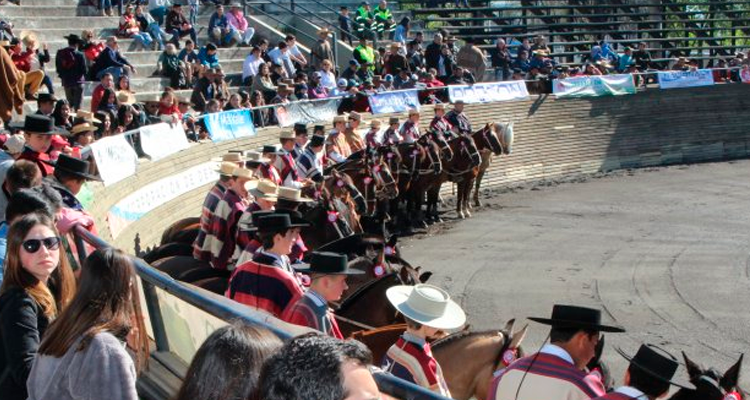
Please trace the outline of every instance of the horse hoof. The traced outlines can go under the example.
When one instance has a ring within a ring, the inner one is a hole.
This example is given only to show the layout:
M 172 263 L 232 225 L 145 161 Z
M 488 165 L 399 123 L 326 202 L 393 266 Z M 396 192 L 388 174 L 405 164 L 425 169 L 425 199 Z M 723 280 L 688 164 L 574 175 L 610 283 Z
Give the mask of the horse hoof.
M 478 208 L 482 206 L 482 204 L 479 200 L 475 200 L 474 203 L 474 207 Z
M 470 213 L 468 209 L 465 212 L 465 214 L 467 218 L 471 218 L 472 216 L 472 214 Z
M 461 211 L 459 211 L 458 214 L 458 218 L 460 219 L 464 219 L 465 217 L 464 213 Z

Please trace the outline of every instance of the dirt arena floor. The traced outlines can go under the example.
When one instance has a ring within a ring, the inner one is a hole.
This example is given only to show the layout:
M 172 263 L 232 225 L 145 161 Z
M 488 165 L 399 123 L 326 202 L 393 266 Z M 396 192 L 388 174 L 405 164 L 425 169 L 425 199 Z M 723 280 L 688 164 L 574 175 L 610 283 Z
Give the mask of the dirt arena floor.
M 661 345 L 680 357 L 680 350 L 704 366 L 713 366 L 723 372 L 734 363 L 742 352 L 750 352 L 750 161 L 731 162 L 626 171 L 484 192 L 485 203 L 469 220 L 453 221 L 454 212 L 445 213 L 446 223 L 402 241 L 401 248 L 407 260 L 435 273 L 429 282 L 446 288 L 464 308 L 473 329 L 500 329 L 510 317 L 531 325 L 524 347 L 527 352 L 537 351 L 548 332 L 548 327 L 525 320 L 527 316 L 549 317 L 553 303 L 585 305 L 602 308 L 605 320 L 627 327 L 627 334 L 606 334 L 605 358 L 619 384 L 627 363 L 611 347 L 619 346 L 632 354 L 643 341 Z M 743 371 L 741 385 L 750 388 L 750 371 Z

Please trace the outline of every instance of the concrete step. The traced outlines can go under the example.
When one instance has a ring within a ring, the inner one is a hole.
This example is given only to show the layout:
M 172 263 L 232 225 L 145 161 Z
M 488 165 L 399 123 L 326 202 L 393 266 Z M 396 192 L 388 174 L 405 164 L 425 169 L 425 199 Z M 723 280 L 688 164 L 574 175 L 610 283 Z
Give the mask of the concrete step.
M 9 19 L 17 29 L 33 30 L 37 31 L 51 29 L 63 29 L 69 32 L 79 32 L 84 29 L 95 29 L 110 28 L 117 29 L 119 22 L 119 17 L 110 17 L 94 16 L 85 18 L 73 16 L 60 16 L 55 15 L 42 17 L 36 16 L 29 16 L 10 18 Z M 49 12 L 54 13 L 53 8 Z
M 130 81 L 131 89 L 137 93 L 151 92 L 155 91 L 159 92 L 169 85 L 169 79 L 161 76 L 153 76 L 154 68 L 152 67 L 147 70 L 143 70 L 139 69 L 137 75 L 132 76 Z M 241 72 L 228 72 L 225 80 L 231 85 L 241 85 Z M 84 89 L 84 96 L 90 96 L 98 82 L 87 82 Z M 57 78 L 53 80 L 53 86 L 56 93 L 63 95 L 64 91 L 59 80 Z M 54 73 L 52 70 L 47 72 Z
M 122 52 L 123 56 L 130 62 L 134 64 L 148 64 L 155 65 L 156 62 L 161 53 L 160 51 L 147 51 L 141 50 L 139 45 L 135 45 L 138 49 L 134 51 L 126 51 Z M 217 52 L 219 60 L 223 63 L 227 60 L 236 60 L 241 61 L 245 59 L 250 52 L 250 48 L 238 48 L 220 48 Z M 50 45 L 51 63 L 47 65 L 54 65 L 54 60 L 56 56 L 56 50 L 52 52 L 52 48 Z M 121 49 L 126 47 L 121 42 Z
M 0 8 L 0 14 L 11 20 L 22 17 L 43 17 L 54 13 L 54 16 L 60 17 L 89 16 L 100 16 L 100 12 L 96 7 L 92 6 L 60 5 L 52 7 L 45 5 L 26 5 L 24 1 L 21 6 L 5 7 Z
M 89 1 L 69 0 L 22 0 L 22 6 L 47 6 L 51 7 L 54 6 L 68 6 L 87 5 L 91 3 Z M 20 7 L 16 5 L 8 3 L 4 6 L 0 7 L 0 11 L 1 10 L 6 7 L 10 8 L 13 7 Z

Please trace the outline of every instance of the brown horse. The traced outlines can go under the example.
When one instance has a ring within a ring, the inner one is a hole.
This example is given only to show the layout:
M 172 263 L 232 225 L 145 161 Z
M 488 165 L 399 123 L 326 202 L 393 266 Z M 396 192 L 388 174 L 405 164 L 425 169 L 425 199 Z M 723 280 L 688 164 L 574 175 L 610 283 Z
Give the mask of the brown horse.
M 362 193 L 367 204 L 367 215 L 373 214 L 376 210 L 376 206 L 379 201 L 388 201 L 396 198 L 399 192 L 397 183 L 388 164 L 380 153 L 362 150 L 358 158 L 334 165 L 331 169 L 349 175 L 360 193 Z
M 349 262 L 349 268 L 359 270 L 365 274 L 353 275 L 347 279 L 348 290 L 343 293 L 342 301 L 344 301 L 350 296 L 355 293 L 362 287 L 386 274 L 394 273 L 398 275 L 401 284 L 410 285 L 414 285 L 418 283 L 425 283 L 432 275 L 431 271 L 421 272 L 421 267 L 412 267 L 409 263 L 397 256 L 391 255 L 382 257 L 379 255 L 372 259 L 365 257 L 359 257 Z
M 473 139 L 468 136 L 462 135 L 452 139 L 448 142 L 454 156 L 450 159 L 443 159 L 443 173 L 426 182 L 427 199 L 426 210 L 427 218 L 433 221 L 439 221 L 438 208 L 439 191 L 443 183 L 447 181 L 452 181 L 457 183 L 458 187 L 458 197 L 456 203 L 456 212 L 459 218 L 464 218 L 468 212 L 468 208 L 467 204 L 471 186 L 464 177 L 467 173 L 476 177 L 476 172 L 481 162 L 481 157 Z
M 163 231 L 160 244 L 163 245 L 171 243 L 184 243 L 192 245 L 195 238 L 191 236 L 194 232 L 197 236 L 197 232 L 200 228 L 200 217 L 189 217 L 177 221 L 173 223 Z
M 491 164 L 493 155 L 510 154 L 510 148 L 505 148 L 502 144 L 501 139 L 509 129 L 512 131 L 512 124 L 506 123 L 495 122 L 489 123 L 482 129 L 476 132 L 472 135 L 482 155 L 482 160 L 474 184 L 474 204 L 477 208 L 482 205 L 479 199 L 479 194 L 482 180 L 487 170 Z
M 505 367 L 516 359 L 524 355 L 521 344 L 526 334 L 527 326 L 518 331 L 513 332 L 514 320 L 510 320 L 506 326 L 500 331 L 472 332 L 468 328 L 432 342 L 431 345 L 433 354 L 440 365 L 453 398 L 459 400 L 467 400 L 473 397 L 479 400 L 487 399 L 490 385 L 494 372 Z M 353 333 L 351 337 L 362 342 L 371 349 L 375 362 L 381 361 L 390 346 L 395 343 L 406 328 L 405 324 L 382 327 L 374 330 Z
M 344 300 L 335 312 L 336 316 L 344 318 L 336 318 L 342 333 L 345 337 L 356 331 L 400 323 L 404 323 L 403 317 L 387 300 L 385 292 L 391 287 L 405 284 L 397 273 L 390 273 L 379 278 L 366 283 Z
M 744 392 L 738 385 L 743 356 L 744 355 L 740 355 L 739 360 L 725 372 L 722 374 L 714 368 L 704 369 L 696 363 L 689 359 L 683 351 L 683 356 L 688 373 L 690 382 L 695 386 L 695 389 L 679 389 L 669 400 L 718 400 L 732 398 L 726 394 L 733 392 L 740 393 L 740 398 L 743 398 Z

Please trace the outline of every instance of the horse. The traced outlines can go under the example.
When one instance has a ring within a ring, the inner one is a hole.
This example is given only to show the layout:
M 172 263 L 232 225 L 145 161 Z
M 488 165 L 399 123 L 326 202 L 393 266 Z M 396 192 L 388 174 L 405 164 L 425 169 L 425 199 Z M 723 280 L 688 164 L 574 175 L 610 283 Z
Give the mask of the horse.
M 459 218 L 463 218 L 470 215 L 468 208 L 468 199 L 471 188 L 471 178 L 465 175 L 476 176 L 477 170 L 481 162 L 481 156 L 472 138 L 468 136 L 462 135 L 452 139 L 448 142 L 454 156 L 451 160 L 443 159 L 443 173 L 439 175 L 432 180 L 425 183 L 427 195 L 426 213 L 428 220 L 439 222 L 438 209 L 439 192 L 443 182 L 450 181 L 456 182 L 458 189 L 458 197 L 456 201 L 456 212 Z
M 420 266 L 414 267 L 400 257 L 393 255 L 377 256 L 375 258 L 361 257 L 357 257 L 349 262 L 349 268 L 365 272 L 361 274 L 349 276 L 347 280 L 348 289 L 344 293 L 342 297 L 342 302 L 355 293 L 369 282 L 379 279 L 382 276 L 393 273 L 398 274 L 401 284 L 410 285 L 414 285 L 420 283 L 426 283 L 433 273 L 429 271 L 423 272 Z
M 377 203 L 383 201 L 388 201 L 394 199 L 398 194 L 398 186 L 396 181 L 387 162 L 383 161 L 383 156 L 379 153 L 366 150 L 362 150 L 358 158 L 334 165 L 330 168 L 350 176 L 358 190 L 362 193 L 367 204 L 366 215 L 373 215 L 377 210 Z
M 472 183 L 474 186 L 474 206 L 480 207 L 481 203 L 479 199 L 480 186 L 485 173 L 491 164 L 493 155 L 498 156 L 503 155 L 503 147 L 498 136 L 498 132 L 502 133 L 507 126 L 506 124 L 497 122 L 493 123 L 487 123 L 485 127 L 475 132 L 471 135 L 482 157 L 482 161 L 474 178 Z M 467 194 L 467 206 L 469 196 Z M 469 191 L 472 185 L 470 183 Z
M 683 352 L 683 356 L 688 373 L 690 381 L 695 387 L 695 389 L 689 389 L 681 388 L 669 399 L 674 400 L 717 400 L 733 398 L 736 399 L 742 399 L 744 392 L 738 385 L 740 370 L 744 354 L 740 355 L 738 361 L 725 372 L 722 374 L 714 368 L 704 369 L 696 363 L 689 359 L 687 355 Z M 738 393 L 733 397 L 729 395 L 733 392 Z
M 335 313 L 342 334 L 346 337 L 356 331 L 401 323 L 405 322 L 402 315 L 392 306 L 385 296 L 385 292 L 392 287 L 405 284 L 397 273 L 390 273 L 365 284 L 341 302 Z
M 300 211 L 306 220 L 312 224 L 308 227 L 303 227 L 301 233 L 303 239 L 309 249 L 313 250 L 325 244 L 355 233 L 361 233 L 362 229 L 359 220 L 359 216 L 366 208 L 366 203 L 363 196 L 355 186 L 352 180 L 348 175 L 332 170 L 330 175 L 313 188 L 313 195 L 318 201 L 311 206 L 300 207 Z
M 200 230 L 200 217 L 189 217 L 177 221 L 173 223 L 163 231 L 160 244 L 165 245 L 171 243 L 183 243 L 192 245 L 198 230 Z
M 467 400 L 473 397 L 479 400 L 487 399 L 491 381 L 495 371 L 504 368 L 517 359 L 525 355 L 521 345 L 529 326 L 513 332 L 515 320 L 511 319 L 501 331 L 473 332 L 468 328 L 436 340 L 431 343 L 432 353 L 440 365 L 453 398 L 459 400 Z M 371 330 L 352 333 L 351 337 L 362 342 L 370 348 L 375 362 L 381 361 L 389 348 L 395 343 L 406 328 L 405 324 L 387 326 Z

